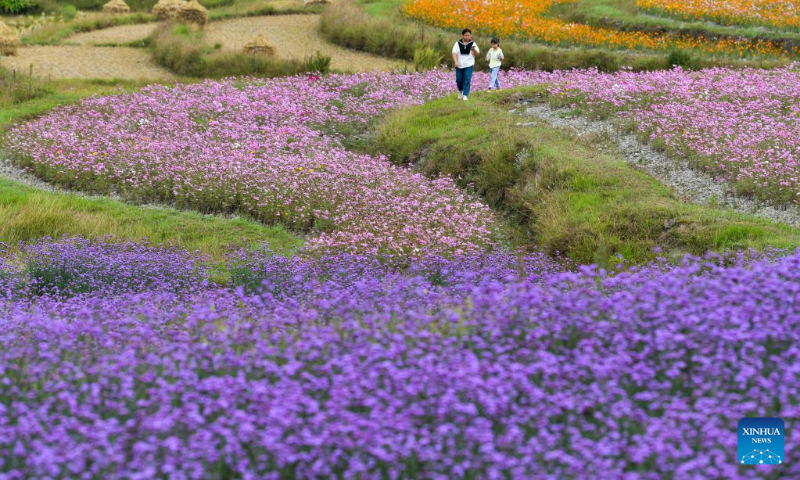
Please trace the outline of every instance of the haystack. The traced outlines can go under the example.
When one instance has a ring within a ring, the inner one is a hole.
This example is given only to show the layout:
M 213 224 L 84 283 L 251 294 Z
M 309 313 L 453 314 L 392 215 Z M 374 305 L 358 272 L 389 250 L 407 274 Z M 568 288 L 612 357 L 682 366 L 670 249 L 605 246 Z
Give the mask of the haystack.
M 192 0 L 189 2 L 184 4 L 182 9 L 178 11 L 177 16 L 178 21 L 185 23 L 194 24 L 202 26 L 208 22 L 208 14 L 207 9 L 200 4 L 197 0 Z
M 258 36 L 244 45 L 243 52 L 249 55 L 259 56 L 274 57 L 276 53 L 276 49 L 260 34 Z
M 0 55 L 14 55 L 21 43 L 20 41 L 20 37 L 16 30 L 9 27 L 0 20 Z
M 130 7 L 126 4 L 124 0 L 111 0 L 103 6 L 103 13 L 118 15 L 116 14 L 126 14 L 130 12 Z
M 160 20 L 172 20 L 176 19 L 180 10 L 182 10 L 186 2 L 182 0 L 159 0 L 153 8 L 152 13 Z

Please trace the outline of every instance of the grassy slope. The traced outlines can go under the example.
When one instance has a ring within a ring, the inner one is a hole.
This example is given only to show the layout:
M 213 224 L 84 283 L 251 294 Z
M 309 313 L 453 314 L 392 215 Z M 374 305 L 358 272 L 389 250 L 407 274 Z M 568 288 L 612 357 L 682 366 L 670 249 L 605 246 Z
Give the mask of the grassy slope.
M 70 194 L 57 194 L 30 188 L 8 180 L 0 178 L 0 242 L 14 244 L 23 240 L 32 240 L 47 236 L 57 238 L 66 235 L 81 235 L 88 238 L 110 235 L 127 240 L 140 240 L 145 238 L 154 243 L 168 243 L 191 250 L 198 250 L 220 260 L 230 248 L 236 246 L 250 246 L 267 240 L 275 250 L 288 251 L 301 245 L 302 241 L 281 227 L 268 227 L 253 221 L 238 218 L 232 219 L 164 208 L 135 206 L 105 198 L 94 197 L 88 198 Z
M 443 173 L 459 178 L 460 185 L 470 186 L 493 207 L 507 214 L 512 233 L 512 244 L 540 245 L 550 252 L 558 251 L 577 261 L 605 263 L 610 255 L 620 254 L 632 261 L 639 262 L 655 258 L 654 248 L 659 247 L 671 255 L 730 249 L 800 246 L 800 230 L 728 211 L 687 204 L 676 199 L 668 189 L 649 176 L 632 168 L 618 156 L 600 152 L 599 144 L 613 151 L 609 141 L 599 138 L 581 140 L 544 124 L 525 127 L 516 126 L 521 119 L 509 113 L 512 94 L 507 92 L 498 96 L 477 93 L 467 103 L 448 98 L 393 113 L 379 126 L 372 142 L 371 149 L 388 155 L 393 162 L 405 165 L 413 163 L 428 175 Z M 527 94 L 536 97 L 534 90 L 527 90 Z
M 61 23 L 56 23 L 42 27 L 22 36 L 22 43 L 25 45 L 51 45 L 58 44 L 67 38 L 77 33 L 86 32 L 118 26 L 152 22 L 156 19 L 151 15 L 147 13 L 136 12 L 127 15 L 95 17 L 84 19 L 76 19 L 69 22 Z

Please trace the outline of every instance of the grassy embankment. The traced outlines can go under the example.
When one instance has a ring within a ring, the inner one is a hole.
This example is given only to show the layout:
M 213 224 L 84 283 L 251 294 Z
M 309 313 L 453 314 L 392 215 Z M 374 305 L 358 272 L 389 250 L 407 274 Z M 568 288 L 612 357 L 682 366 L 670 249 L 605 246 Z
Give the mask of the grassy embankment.
M 82 235 L 89 238 L 111 235 L 127 240 L 137 240 L 145 238 L 154 243 L 167 243 L 208 254 L 220 260 L 231 245 L 248 245 L 268 241 L 275 250 L 288 252 L 302 244 L 302 240 L 279 226 L 266 226 L 248 219 L 206 215 L 169 208 L 136 206 L 104 198 L 89 198 L 71 194 L 55 193 L 34 189 L 10 180 L 0 178 L 0 241 L 13 246 L 22 240 L 31 240 L 46 236 L 56 238 L 66 235 Z M 73 102 L 94 94 L 112 94 L 127 91 L 135 91 L 144 85 L 135 82 L 70 80 L 44 82 L 24 75 L 11 76 L 9 72 L 0 72 L 0 136 L 14 123 L 35 117 L 59 105 Z
M 447 98 L 392 113 L 379 124 L 367 149 L 385 154 L 397 165 L 412 165 L 430 176 L 446 174 L 458 179 L 460 185 L 472 189 L 496 210 L 504 213 L 510 228 L 512 244 L 540 247 L 552 253 L 559 252 L 576 261 L 605 263 L 617 253 L 634 263 L 653 259 L 658 246 L 666 256 L 677 257 L 685 253 L 702 254 L 709 250 L 719 251 L 752 248 L 800 246 L 800 230 L 750 216 L 710 207 L 689 204 L 681 201 L 655 179 L 633 168 L 622 159 L 608 138 L 581 138 L 543 124 L 523 127 L 516 124 L 524 120 L 508 112 L 520 94 L 533 100 L 544 90 L 536 87 L 494 95 L 475 93 L 468 103 Z
M 415 54 L 419 57 L 423 51 L 433 52 L 433 59 L 426 62 L 428 68 L 435 66 L 442 60 L 447 61 L 446 53 L 450 51 L 454 37 L 458 38 L 459 32 L 437 28 L 413 21 L 403 16 L 399 9 L 404 0 L 343 0 L 326 8 L 322 13 L 321 32 L 330 42 L 353 49 L 413 62 Z M 505 68 L 543 69 L 547 70 L 596 67 L 602 71 L 616 71 L 624 67 L 639 71 L 665 69 L 677 64 L 689 68 L 702 68 L 718 66 L 733 66 L 772 67 L 788 63 L 786 59 L 754 58 L 741 58 L 729 56 L 710 56 L 682 50 L 667 52 L 631 51 L 597 48 L 565 48 L 534 43 L 519 39 L 503 39 L 502 44 L 507 60 L 504 64 Z M 485 45 L 489 39 L 478 36 L 475 40 Z M 485 69 L 485 62 L 478 62 L 477 68 Z M 422 55 L 428 61 L 432 55 Z

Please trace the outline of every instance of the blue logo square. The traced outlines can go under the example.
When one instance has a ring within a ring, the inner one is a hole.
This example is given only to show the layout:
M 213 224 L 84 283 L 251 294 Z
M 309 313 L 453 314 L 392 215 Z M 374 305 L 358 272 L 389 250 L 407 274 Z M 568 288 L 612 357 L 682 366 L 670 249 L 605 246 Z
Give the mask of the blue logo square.
M 784 454 L 785 450 L 784 445 L 785 430 L 783 420 L 779 418 L 742 418 L 738 423 L 738 459 L 740 464 L 761 465 L 777 465 L 785 462 Z

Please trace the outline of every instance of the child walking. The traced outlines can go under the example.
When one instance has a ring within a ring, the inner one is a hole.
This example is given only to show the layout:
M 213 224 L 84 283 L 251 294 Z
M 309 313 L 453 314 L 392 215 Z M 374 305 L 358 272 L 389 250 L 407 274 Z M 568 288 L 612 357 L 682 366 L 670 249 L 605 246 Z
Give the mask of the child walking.
M 494 37 L 491 41 L 491 48 L 487 51 L 486 61 L 489 62 L 489 67 L 491 71 L 489 90 L 496 89 L 494 90 L 500 89 L 498 77 L 499 72 L 504 56 L 502 51 L 499 46 L 499 39 Z

